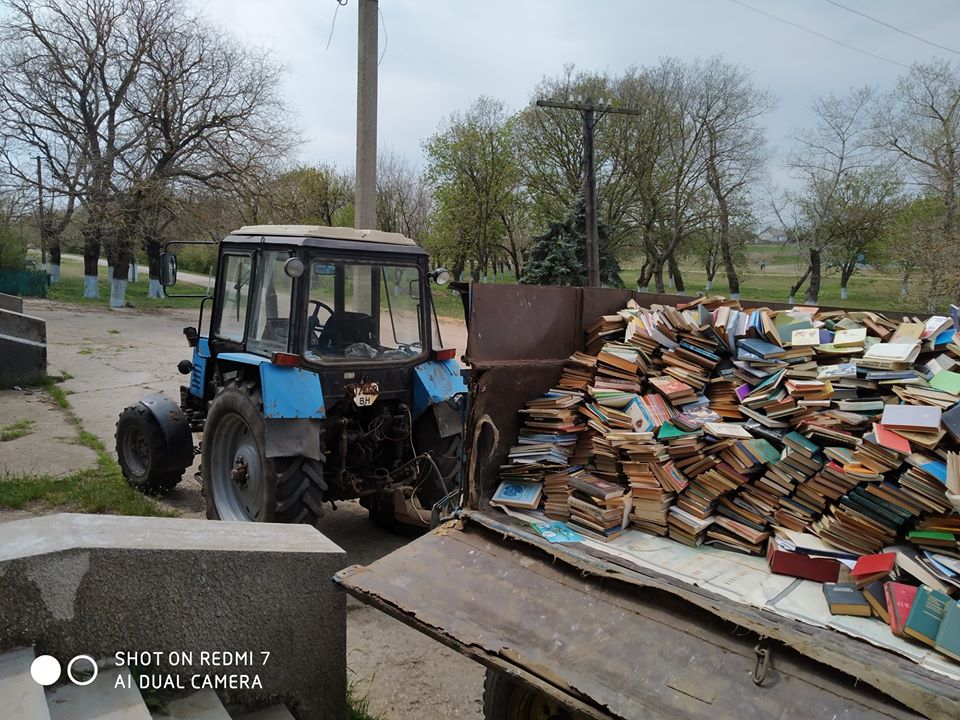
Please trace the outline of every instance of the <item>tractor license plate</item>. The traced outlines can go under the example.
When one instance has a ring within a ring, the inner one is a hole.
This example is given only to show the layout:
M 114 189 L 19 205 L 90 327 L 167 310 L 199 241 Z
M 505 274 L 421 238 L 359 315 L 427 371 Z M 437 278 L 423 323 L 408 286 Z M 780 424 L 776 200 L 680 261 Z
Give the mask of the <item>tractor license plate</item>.
M 365 383 L 358 387 L 353 397 L 354 404 L 359 407 L 369 407 L 373 405 L 378 398 L 379 388 L 377 383 L 370 382 Z

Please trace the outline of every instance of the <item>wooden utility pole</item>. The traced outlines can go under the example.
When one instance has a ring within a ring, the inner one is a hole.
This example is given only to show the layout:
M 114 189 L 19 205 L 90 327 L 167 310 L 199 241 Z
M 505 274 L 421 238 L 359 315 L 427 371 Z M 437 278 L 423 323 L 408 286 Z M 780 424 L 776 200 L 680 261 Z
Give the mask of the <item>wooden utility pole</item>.
M 41 155 L 36 156 L 36 166 L 38 197 L 38 230 L 41 253 L 41 268 L 45 270 L 47 263 L 47 254 L 45 224 L 43 201 L 42 182 L 42 174 Z
M 572 101 L 536 100 L 536 106 L 580 111 L 583 125 L 583 154 L 584 182 L 583 190 L 585 205 L 587 272 L 589 287 L 600 287 L 599 247 L 595 166 L 594 135 L 596 124 L 608 113 L 617 114 L 638 115 L 642 112 L 634 109 L 613 107 L 610 100 L 601 99 L 594 100 L 588 97 L 585 101 L 578 98 Z
M 378 0 L 358 0 L 358 56 L 357 115 L 355 209 L 355 229 L 376 229 L 377 102 L 378 88 L 378 27 L 379 17 Z

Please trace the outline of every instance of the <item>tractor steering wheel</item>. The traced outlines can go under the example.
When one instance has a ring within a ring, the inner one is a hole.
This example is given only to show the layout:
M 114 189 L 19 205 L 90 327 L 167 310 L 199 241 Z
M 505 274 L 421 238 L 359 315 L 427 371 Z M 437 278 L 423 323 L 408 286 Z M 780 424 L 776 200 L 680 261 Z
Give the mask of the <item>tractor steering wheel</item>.
M 322 308 L 328 312 L 327 322 L 334 314 L 334 310 L 328 305 L 322 301 L 310 299 L 308 303 L 315 306 L 308 320 L 309 342 L 313 347 L 319 347 L 319 341 L 320 335 L 325 323 L 321 324 L 319 320 L 319 310 Z

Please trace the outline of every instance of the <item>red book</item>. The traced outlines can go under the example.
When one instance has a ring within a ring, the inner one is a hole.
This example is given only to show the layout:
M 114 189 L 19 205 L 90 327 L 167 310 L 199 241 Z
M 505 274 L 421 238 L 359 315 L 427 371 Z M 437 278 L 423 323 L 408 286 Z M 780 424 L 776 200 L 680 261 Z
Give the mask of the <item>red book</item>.
M 802 553 L 784 550 L 778 547 L 775 539 L 771 538 L 768 542 L 767 553 L 767 559 L 771 572 L 821 582 L 837 582 L 839 576 L 840 562 L 829 558 L 818 558 L 810 557 Z
M 874 423 L 873 427 L 875 434 L 877 444 L 882 447 L 891 449 L 903 454 L 907 454 L 911 453 L 911 447 L 908 439 L 878 423 Z
M 859 557 L 850 575 L 856 579 L 864 578 L 875 575 L 880 575 L 889 574 L 893 569 L 896 563 L 896 553 L 879 553 Z
M 894 634 L 899 637 L 904 636 L 904 627 L 917 592 L 917 587 L 895 582 L 887 582 L 884 587 L 887 601 L 887 607 L 890 618 L 889 623 Z

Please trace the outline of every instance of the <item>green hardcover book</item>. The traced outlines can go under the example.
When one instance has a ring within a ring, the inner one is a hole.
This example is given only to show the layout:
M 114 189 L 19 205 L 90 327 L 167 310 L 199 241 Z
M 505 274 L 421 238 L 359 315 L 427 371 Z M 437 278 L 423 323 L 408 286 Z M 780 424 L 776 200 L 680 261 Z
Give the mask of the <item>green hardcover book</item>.
M 911 541 L 923 544 L 924 541 L 940 541 L 952 544 L 957 541 L 953 533 L 938 531 L 914 530 L 908 533 L 908 537 Z
M 690 435 L 694 435 L 699 433 L 685 431 L 679 428 L 669 421 L 663 423 L 657 436 L 658 441 L 659 440 L 669 439 L 683 437 Z
M 949 596 L 942 592 L 922 585 L 917 592 L 904 628 L 906 634 L 930 646 L 934 646 L 948 605 L 952 602 Z
M 761 438 L 742 441 L 742 444 L 750 455 L 762 463 L 771 463 L 780 460 L 780 452 L 770 443 L 766 440 Z
M 817 453 L 821 450 L 820 446 L 815 443 L 808 438 L 799 433 L 792 431 L 786 435 L 784 439 L 788 440 L 796 445 L 804 448 L 812 455 Z
M 947 604 L 943 619 L 936 637 L 935 648 L 942 653 L 960 662 L 960 601 L 952 601 Z
M 932 377 L 929 383 L 930 387 L 955 395 L 960 395 L 960 373 L 947 370 L 942 370 Z

